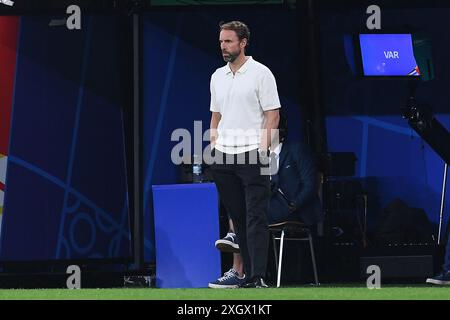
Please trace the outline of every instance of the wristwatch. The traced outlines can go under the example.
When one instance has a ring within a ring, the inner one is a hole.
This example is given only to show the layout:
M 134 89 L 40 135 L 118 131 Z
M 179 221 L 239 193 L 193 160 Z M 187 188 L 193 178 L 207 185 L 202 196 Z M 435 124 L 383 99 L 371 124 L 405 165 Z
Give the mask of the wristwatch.
M 269 156 L 269 150 L 258 149 L 259 158 L 259 162 L 264 166 L 268 166 L 270 161 Z
M 258 149 L 258 152 L 261 157 L 267 157 L 265 158 L 269 157 L 270 153 L 271 152 L 267 149 L 263 150 L 265 149 Z

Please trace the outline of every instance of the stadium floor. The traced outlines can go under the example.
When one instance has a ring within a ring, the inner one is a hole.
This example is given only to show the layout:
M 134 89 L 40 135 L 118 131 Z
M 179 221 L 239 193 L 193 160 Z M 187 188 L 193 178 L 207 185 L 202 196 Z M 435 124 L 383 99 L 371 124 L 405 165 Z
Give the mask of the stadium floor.
M 345 285 L 323 285 L 319 287 L 306 286 L 302 287 L 255 289 L 159 289 L 153 288 L 131 289 L 82 289 L 78 290 L 58 289 L 40 289 L 28 290 L 12 289 L 0 290 L 0 300 L 10 299 L 31 300 L 73 300 L 112 300 L 116 299 L 137 300 L 450 300 L 450 286 L 410 285 L 389 285 L 383 286 L 379 289 L 369 289 L 363 286 Z

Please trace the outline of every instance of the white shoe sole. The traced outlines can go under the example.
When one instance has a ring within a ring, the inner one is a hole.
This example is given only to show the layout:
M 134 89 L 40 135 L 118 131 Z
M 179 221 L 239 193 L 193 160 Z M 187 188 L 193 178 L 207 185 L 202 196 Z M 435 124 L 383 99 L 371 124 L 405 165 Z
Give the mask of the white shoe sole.
M 210 283 L 208 285 L 209 288 L 218 289 L 235 289 L 239 287 L 238 285 L 222 285 Z
M 238 253 L 240 252 L 239 245 L 227 240 L 224 240 L 220 239 L 215 242 L 215 247 L 219 250 L 223 252 L 227 252 Z
M 430 278 L 429 277 L 426 281 L 426 283 L 434 284 L 439 285 L 450 285 L 450 281 L 446 281 L 438 280 Z

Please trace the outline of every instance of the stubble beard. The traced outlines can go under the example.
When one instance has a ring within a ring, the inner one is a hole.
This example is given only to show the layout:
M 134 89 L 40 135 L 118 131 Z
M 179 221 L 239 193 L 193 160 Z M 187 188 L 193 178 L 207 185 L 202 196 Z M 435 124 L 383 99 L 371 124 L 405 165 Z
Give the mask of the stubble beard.
M 241 51 L 239 49 L 239 51 L 232 53 L 228 53 L 228 56 L 223 56 L 224 61 L 227 62 L 232 63 L 236 60 L 239 55 L 240 55 Z

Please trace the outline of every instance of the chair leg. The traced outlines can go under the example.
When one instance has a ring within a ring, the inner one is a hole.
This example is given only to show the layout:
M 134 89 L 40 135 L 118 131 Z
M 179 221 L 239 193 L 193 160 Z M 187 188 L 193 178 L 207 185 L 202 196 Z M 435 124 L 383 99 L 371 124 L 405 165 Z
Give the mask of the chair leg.
M 308 235 L 310 247 L 312 260 L 313 268 L 315 283 L 318 287 L 319 284 L 317 270 L 315 256 L 313 244 L 313 240 L 311 234 L 309 233 Z
M 274 260 L 275 264 L 275 269 L 277 273 L 278 271 L 278 253 L 276 247 L 277 247 L 275 238 L 275 234 L 274 231 L 271 231 L 271 233 L 273 244 L 274 255 L 275 261 Z
M 279 260 L 278 269 L 277 284 L 277 288 L 279 288 L 280 287 L 281 277 L 282 262 L 283 256 L 283 251 L 284 239 L 285 233 L 283 228 L 281 235 L 280 242 Z

